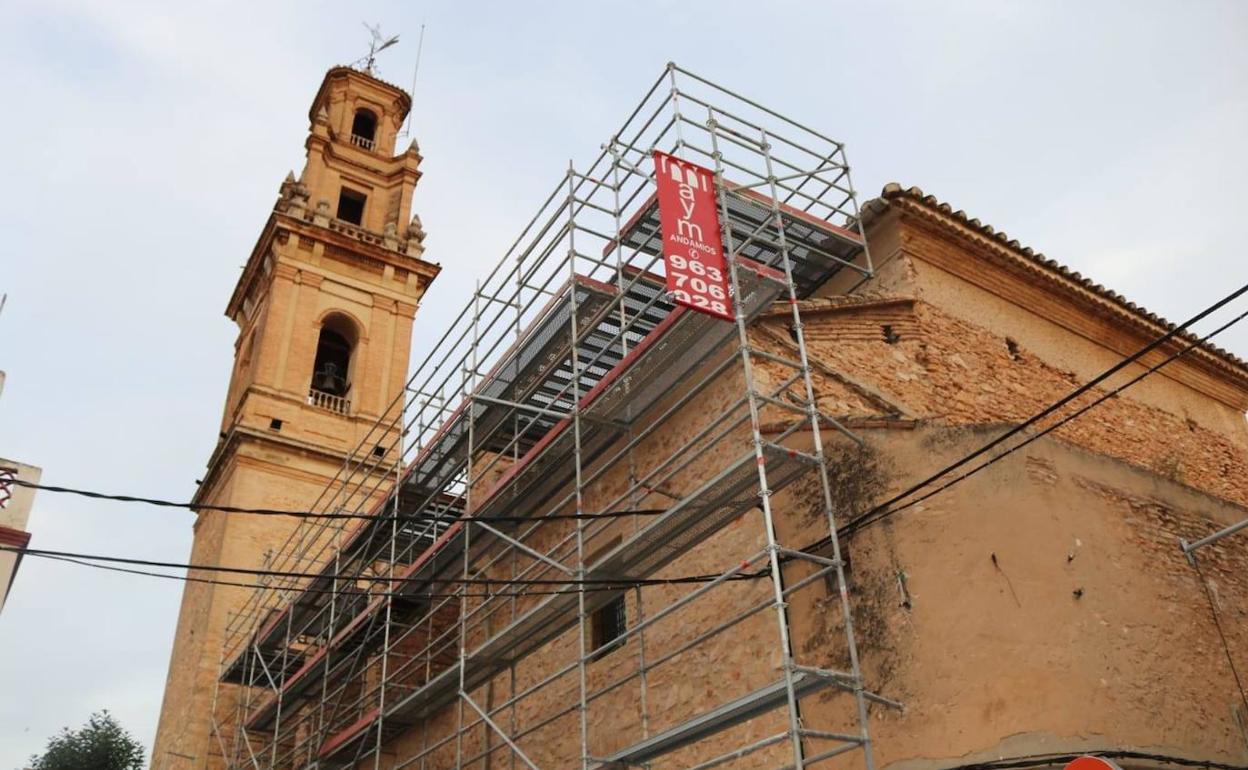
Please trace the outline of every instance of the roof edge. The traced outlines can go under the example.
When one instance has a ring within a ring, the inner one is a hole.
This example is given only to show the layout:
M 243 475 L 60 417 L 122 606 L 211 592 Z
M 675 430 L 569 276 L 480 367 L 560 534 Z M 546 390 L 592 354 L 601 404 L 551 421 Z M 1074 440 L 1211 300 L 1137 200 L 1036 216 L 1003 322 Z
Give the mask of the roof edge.
M 896 182 L 890 182 L 884 186 L 879 197 L 867 201 L 862 208 L 863 225 L 868 225 L 888 210 L 892 202 L 902 202 L 916 205 L 944 218 L 950 222 L 967 228 L 1010 252 L 1021 261 L 1046 272 L 1058 280 L 1091 293 L 1137 321 L 1168 333 L 1178 328 L 1176 324 L 1148 310 L 1115 291 L 1093 281 L 1010 237 L 1006 234 L 925 192 L 917 186 L 904 187 Z M 1219 360 L 1222 364 L 1235 370 L 1237 375 L 1248 381 L 1248 362 L 1216 345 L 1206 342 L 1198 345 L 1200 351 Z M 1200 337 L 1185 330 L 1175 336 L 1189 342 L 1197 342 Z

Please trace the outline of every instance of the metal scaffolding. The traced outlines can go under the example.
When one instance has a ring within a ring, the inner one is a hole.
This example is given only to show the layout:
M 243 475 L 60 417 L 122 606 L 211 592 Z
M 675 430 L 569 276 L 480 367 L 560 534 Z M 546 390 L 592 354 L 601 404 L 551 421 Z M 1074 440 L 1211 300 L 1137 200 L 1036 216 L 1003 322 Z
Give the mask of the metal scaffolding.
M 797 301 L 842 271 L 868 277 L 872 270 L 842 144 L 674 65 L 670 64 L 584 172 L 569 166 L 540 209 L 417 368 L 404 391 L 348 460 L 313 510 L 372 517 L 305 519 L 269 564 L 277 572 L 316 573 L 316 578 L 277 578 L 249 598 L 227 628 L 212 721 L 215 746 L 230 768 L 464 768 L 672 766 L 706 768 L 732 764 L 800 768 L 861 750 L 863 765 L 873 768 L 867 725 L 869 706 L 894 704 L 864 688 L 839 543 L 822 433 L 857 440 L 818 408 Z M 728 322 L 672 303 L 665 289 L 652 153 L 656 148 L 713 170 L 736 316 Z M 790 306 L 793 347 L 778 351 L 750 334 L 751 321 L 778 301 Z M 836 637 L 811 635 L 800 613 L 813 606 L 839 630 Z M 831 544 L 815 553 L 793 545 L 821 540 Z

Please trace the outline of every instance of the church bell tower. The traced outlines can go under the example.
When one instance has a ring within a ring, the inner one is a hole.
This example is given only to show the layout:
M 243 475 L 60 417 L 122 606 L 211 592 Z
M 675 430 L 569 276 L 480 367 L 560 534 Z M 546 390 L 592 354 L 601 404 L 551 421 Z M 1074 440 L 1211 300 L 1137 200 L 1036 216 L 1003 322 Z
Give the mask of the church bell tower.
M 335 67 L 326 74 L 311 105 L 306 164 L 299 178 L 289 174 L 225 310 L 238 327 L 234 363 L 218 442 L 194 501 L 204 505 L 307 511 L 332 482 L 351 450 L 374 455 L 382 466 L 394 467 L 394 435 L 369 431 L 381 417 L 391 421 L 405 387 L 415 309 L 440 267 L 424 260 L 419 217 L 409 218 L 421 157 L 415 142 L 396 155 L 396 138 L 412 104 L 405 91 L 352 68 Z M 228 622 L 251 594 L 248 588 L 187 582 L 184 591 L 151 765 L 154 770 L 194 770 L 221 767 L 221 751 L 212 729 L 213 700 Z M 200 511 L 195 521 L 191 563 L 262 568 L 267 554 L 281 547 L 300 520 L 292 518 Z M 231 698 L 230 685 L 222 684 L 216 698 Z

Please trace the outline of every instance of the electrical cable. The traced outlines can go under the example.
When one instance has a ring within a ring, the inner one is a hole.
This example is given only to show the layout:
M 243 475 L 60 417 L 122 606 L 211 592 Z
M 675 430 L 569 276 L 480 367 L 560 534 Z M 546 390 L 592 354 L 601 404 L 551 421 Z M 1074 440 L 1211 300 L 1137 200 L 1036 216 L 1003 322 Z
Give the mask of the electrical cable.
M 472 598 L 518 598 L 595 592 L 614 593 L 622 589 L 615 587 L 586 587 L 548 591 L 538 590 L 437 593 L 424 592 L 410 593 L 353 589 L 330 589 L 306 587 L 297 589 L 301 593 L 342 596 L 359 596 L 410 599 L 444 599 L 465 597 Z M 256 590 L 280 588 L 269 584 L 240 582 L 184 575 L 178 575 L 90 562 L 72 557 L 34 554 L 34 556 L 100 570 L 193 583 L 245 588 Z M 766 574 L 757 573 L 742 573 L 753 580 Z
M 2 482 L 35 490 L 76 495 L 92 499 L 141 503 L 154 506 L 231 513 L 289 517 L 306 519 L 349 520 L 364 520 L 382 523 L 394 522 L 405 523 L 472 521 L 471 517 L 438 515 L 400 516 L 375 515 L 363 513 L 338 513 L 230 506 L 178 502 L 139 496 L 105 493 L 77 488 L 42 484 L 15 478 Z M 574 514 L 551 514 L 539 517 L 496 516 L 480 520 L 485 522 L 522 523 L 548 520 L 591 520 L 605 518 L 620 518 L 634 516 L 654 516 L 663 513 L 668 509 L 638 509 L 627 511 L 606 511 L 598 513 Z
M 1248 291 L 1246 284 L 1158 338 L 1032 417 L 936 473 L 904 490 L 838 530 L 838 534 L 851 535 L 862 528 L 920 503 L 962 481 L 1030 443 L 1083 414 L 1242 320 L 1248 313 L 1244 313 L 1205 336 L 1191 341 L 1187 346 L 1118 387 L 1102 395 L 1094 401 L 998 455 L 900 507 L 889 509 L 890 505 L 931 484 L 1047 416 L 1196 323 Z M 265 577 L 310 578 L 338 577 L 377 582 L 409 582 L 417 579 L 376 576 L 330 576 L 319 573 L 290 572 L 174 563 L 0 546 L 0 550 L 14 551 L 33 556 L 73 561 L 84 559 L 134 565 L 254 575 Z M 356 518 L 381 520 L 428 521 L 430 517 L 381 517 L 351 514 L 319 514 L 311 512 L 225 506 L 199 506 L 136 496 L 113 495 L 50 485 L 39 485 L 14 479 L 18 485 L 103 499 L 144 503 L 167 507 L 197 508 L 227 512 L 318 518 Z M 612 591 L 624 587 L 702 582 L 718 579 L 713 574 L 664 579 L 614 579 L 522 580 L 479 578 L 431 579 L 429 583 L 489 585 L 601 585 Z M 541 517 L 581 519 L 663 513 L 663 509 L 647 509 L 637 512 L 611 512 Z M 519 520 L 529 522 L 541 520 L 530 517 L 496 517 L 490 521 Z M 730 579 L 756 579 L 759 575 L 738 575 Z M 152 574 L 157 577 L 178 577 Z
M 846 526 L 856 529 L 927 499 L 929 495 L 890 511 L 885 509 L 930 485 L 1061 408 L 1129 365 L 1248 291 L 1248 283 L 1165 333 L 1150 343 L 1031 417 L 1008 430 L 971 453 L 955 461 L 876 506 Z M 89 498 L 125 502 L 135 502 L 158 506 L 247 514 L 285 516 L 297 518 L 370 520 L 377 522 L 388 522 L 471 521 L 471 517 L 421 516 L 376 516 L 368 514 L 335 513 L 184 503 L 139 496 L 110 494 L 76 488 L 40 484 L 13 478 L 7 483 L 47 492 L 72 494 Z M 639 509 L 632 511 L 617 511 L 592 514 L 552 514 L 541 517 L 490 517 L 488 521 L 524 523 L 545 520 L 591 520 L 601 518 L 660 515 L 667 509 Z M 1225 326 L 1213 333 L 1192 341 L 1179 355 L 1192 349 L 1224 330 Z M 954 483 L 976 472 L 979 468 L 956 479 Z M 1162 365 L 1178 357 L 1170 356 Z M 1157 366 L 1145 373 L 1156 371 Z
M 1125 383 L 1101 395 L 1095 400 L 999 454 L 931 491 L 899 507 L 866 514 L 841 528 L 837 534 L 851 535 L 862 528 L 920 503 L 960 482 L 1078 417 L 1128 388 L 1248 317 L 1245 312 L 1140 373 Z M 162 578 L 261 589 L 270 587 L 261 584 L 232 582 L 186 576 L 178 576 L 90 563 L 82 559 L 138 565 L 255 575 L 266 577 L 310 578 L 327 577 L 318 573 L 303 573 L 166 563 L 82 554 L 0 546 L 0 550 L 19 552 L 28 555 L 72 562 L 79 565 Z M 602 584 L 600 589 L 571 589 L 570 593 L 582 590 L 618 590 L 622 586 L 659 585 L 710 581 L 717 578 L 713 574 L 669 579 L 611 580 L 527 580 L 458 578 L 449 580 L 429 579 L 430 583 L 498 585 L 572 584 L 577 585 Z M 1229 661 L 1231 656 L 1211 595 L 1201 573 L 1201 580 L 1209 599 L 1217 628 Z M 413 578 L 361 576 L 335 576 L 353 580 L 370 580 L 376 582 L 407 582 Z M 356 592 L 308 587 L 300 590 L 322 593 L 366 593 L 372 595 L 394 595 L 388 593 Z M 1231 662 L 1232 671 L 1247 709 L 1248 700 L 1237 670 Z M 748 573 L 730 578 L 736 580 L 760 578 L 765 573 Z M 566 590 L 547 592 L 528 591 L 512 595 L 556 594 L 570 591 Z M 488 598 L 508 595 L 503 593 L 490 592 L 475 595 Z M 461 595 L 457 594 L 420 594 L 431 598 Z M 971 458 L 983 452 L 982 448 L 966 457 Z
M 1026 755 L 952 766 L 942 770 L 1016 770 L 1024 768 L 1059 765 L 1068 763 L 1083 756 L 1095 756 L 1113 759 L 1126 759 L 1145 760 L 1187 767 L 1209 768 L 1213 770 L 1248 770 L 1248 765 L 1235 765 L 1209 760 L 1202 760 L 1152 753 L 1113 749 L 1091 749 L 1072 753 L 1057 753 Z
M 0 545 L 0 551 L 19 553 L 25 556 L 87 560 L 121 564 L 269 577 L 321 579 L 325 578 L 382 583 L 423 583 L 457 585 L 568 585 L 607 586 L 613 589 L 657 585 L 673 585 L 710 582 L 719 579 L 721 575 L 695 575 L 670 578 L 569 578 L 563 579 L 465 578 L 420 578 L 409 576 L 338 575 L 321 573 L 257 569 L 216 565 L 199 565 L 120 557 Z M 743 574 L 728 578 L 730 580 L 754 579 L 749 575 Z

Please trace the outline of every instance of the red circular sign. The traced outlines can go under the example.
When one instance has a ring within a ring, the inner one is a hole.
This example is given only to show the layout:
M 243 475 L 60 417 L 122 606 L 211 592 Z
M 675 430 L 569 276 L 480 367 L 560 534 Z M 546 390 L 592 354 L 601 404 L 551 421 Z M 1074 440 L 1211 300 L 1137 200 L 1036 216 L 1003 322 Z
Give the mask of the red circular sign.
M 1088 755 L 1080 757 L 1070 762 L 1065 766 L 1064 770 L 1122 770 L 1122 768 L 1110 759 Z

